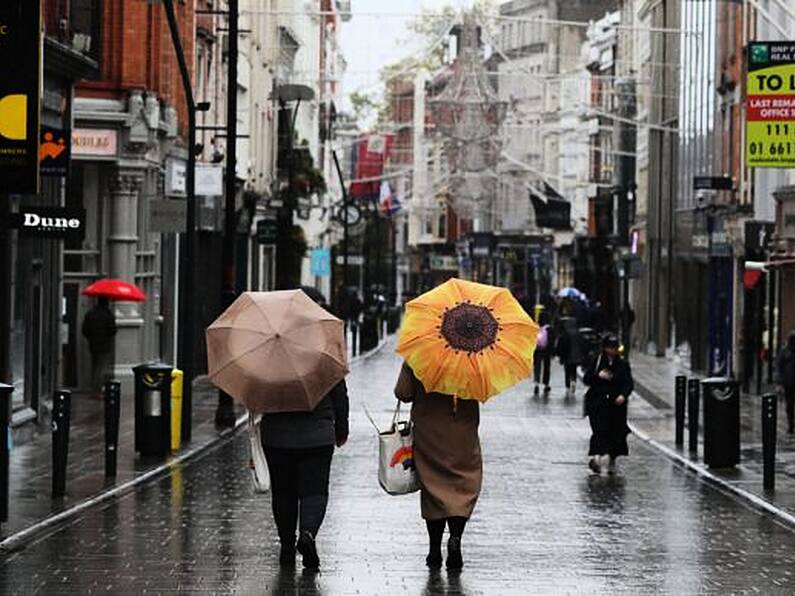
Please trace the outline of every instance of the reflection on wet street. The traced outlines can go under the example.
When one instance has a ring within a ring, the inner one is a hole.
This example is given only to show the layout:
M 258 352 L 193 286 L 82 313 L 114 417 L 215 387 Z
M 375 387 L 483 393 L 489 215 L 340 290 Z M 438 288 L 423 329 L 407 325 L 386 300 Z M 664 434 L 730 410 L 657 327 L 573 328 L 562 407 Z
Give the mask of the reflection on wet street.
M 377 444 L 360 404 L 366 402 L 379 422 L 387 424 L 392 406 L 391 389 L 400 361 L 388 350 L 353 368 L 349 383 L 352 397 L 352 431 L 350 441 L 334 460 L 330 509 L 319 539 L 322 569 L 318 575 L 279 568 L 277 539 L 267 496 L 253 494 L 247 466 L 248 448 L 244 434 L 183 468 L 175 466 L 168 476 L 102 508 L 92 510 L 59 531 L 4 559 L 0 572 L 0 593 L 179 592 L 329 594 L 459 593 L 463 594 L 592 593 L 671 593 L 793 592 L 794 532 L 709 487 L 676 467 L 635 438 L 630 439 L 631 454 L 615 477 L 590 475 L 586 467 L 588 425 L 581 417 L 581 399 L 565 402 L 559 377 L 548 400 L 532 397 L 530 385 L 525 383 L 483 407 L 482 434 L 485 466 L 484 491 L 464 539 L 465 570 L 459 574 L 429 573 L 424 566 L 426 539 L 417 496 L 391 497 L 382 492 L 376 481 Z M 638 399 L 630 405 L 638 411 L 650 407 Z

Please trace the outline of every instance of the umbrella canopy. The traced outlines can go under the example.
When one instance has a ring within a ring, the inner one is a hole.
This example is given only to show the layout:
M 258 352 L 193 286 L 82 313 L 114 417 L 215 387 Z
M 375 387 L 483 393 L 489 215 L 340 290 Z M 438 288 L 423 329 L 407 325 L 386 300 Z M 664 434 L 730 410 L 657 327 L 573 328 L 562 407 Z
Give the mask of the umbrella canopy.
M 586 300 L 586 295 L 576 288 L 572 287 L 563 287 L 558 293 L 559 298 L 570 298 L 582 300 Z
M 211 382 L 256 413 L 311 411 L 348 372 L 343 323 L 312 300 L 301 290 L 271 292 L 244 292 L 207 330 L 208 372 Z
M 457 398 L 484 401 L 530 376 L 539 328 L 507 289 L 455 279 L 451 280 L 407 303 L 397 351 L 407 362 L 427 392 L 437 392 L 452 395 Z
M 111 300 L 141 302 L 146 301 L 147 297 L 143 291 L 133 284 L 117 279 L 106 278 L 97 281 L 88 286 L 82 293 L 86 295 L 101 297 L 105 297 Z

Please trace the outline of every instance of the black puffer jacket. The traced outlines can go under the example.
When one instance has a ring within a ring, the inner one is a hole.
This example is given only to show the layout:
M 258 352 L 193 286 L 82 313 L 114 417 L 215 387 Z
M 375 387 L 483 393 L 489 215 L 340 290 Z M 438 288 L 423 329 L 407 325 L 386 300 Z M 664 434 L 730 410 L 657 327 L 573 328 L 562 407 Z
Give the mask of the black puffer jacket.
M 779 384 L 789 391 L 795 390 L 795 332 L 791 332 L 789 336 L 787 345 L 780 351 L 776 360 L 776 370 L 777 380 Z
M 263 446 L 290 449 L 298 449 L 329 446 L 347 437 L 349 430 L 349 403 L 346 383 L 343 379 L 324 398 L 312 412 L 304 412 L 269 414 L 264 415 L 261 424 L 261 437 Z

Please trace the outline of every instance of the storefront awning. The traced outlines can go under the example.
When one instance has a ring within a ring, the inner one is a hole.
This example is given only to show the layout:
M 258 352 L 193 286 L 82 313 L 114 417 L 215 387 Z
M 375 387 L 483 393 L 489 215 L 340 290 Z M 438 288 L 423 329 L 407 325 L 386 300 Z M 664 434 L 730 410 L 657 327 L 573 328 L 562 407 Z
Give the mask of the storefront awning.
M 530 196 L 536 215 L 536 222 L 537 226 L 556 230 L 571 230 L 571 203 L 565 199 L 556 191 L 552 187 L 545 183 L 544 190 L 540 192 L 533 189 L 529 190 Z

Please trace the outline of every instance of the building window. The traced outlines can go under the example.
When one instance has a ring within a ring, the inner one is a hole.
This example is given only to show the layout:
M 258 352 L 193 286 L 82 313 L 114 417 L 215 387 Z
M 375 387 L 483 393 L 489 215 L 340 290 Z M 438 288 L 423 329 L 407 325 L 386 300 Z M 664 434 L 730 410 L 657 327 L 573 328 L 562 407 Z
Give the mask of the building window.
M 75 50 L 88 56 L 97 61 L 100 61 L 100 48 L 101 0 L 71 0 L 69 7 L 70 12 L 69 16 L 70 42 Z

